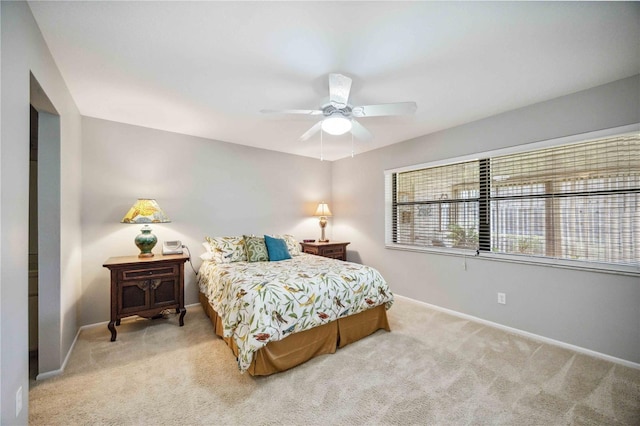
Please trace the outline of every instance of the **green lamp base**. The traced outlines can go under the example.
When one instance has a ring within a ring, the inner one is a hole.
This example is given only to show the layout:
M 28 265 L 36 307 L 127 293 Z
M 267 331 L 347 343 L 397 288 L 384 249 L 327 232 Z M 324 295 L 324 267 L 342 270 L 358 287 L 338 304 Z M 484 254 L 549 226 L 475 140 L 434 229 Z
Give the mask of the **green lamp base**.
M 147 224 L 141 229 L 141 233 L 134 240 L 136 245 L 140 250 L 138 257 L 142 258 L 149 257 L 153 257 L 152 249 L 154 248 L 157 243 L 157 237 L 151 233 L 151 229 Z

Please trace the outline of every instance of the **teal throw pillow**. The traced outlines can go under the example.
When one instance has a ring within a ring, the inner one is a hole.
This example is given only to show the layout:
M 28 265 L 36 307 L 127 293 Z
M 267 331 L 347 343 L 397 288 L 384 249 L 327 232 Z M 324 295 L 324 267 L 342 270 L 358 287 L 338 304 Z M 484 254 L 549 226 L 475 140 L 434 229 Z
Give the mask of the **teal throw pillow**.
M 243 235 L 246 250 L 247 262 L 252 262 L 269 261 L 269 257 L 266 246 L 264 238 L 260 237 Z
M 291 259 L 291 256 L 287 248 L 285 240 L 271 237 L 266 234 L 264 237 L 267 248 L 269 259 L 271 261 L 278 261 L 282 260 Z

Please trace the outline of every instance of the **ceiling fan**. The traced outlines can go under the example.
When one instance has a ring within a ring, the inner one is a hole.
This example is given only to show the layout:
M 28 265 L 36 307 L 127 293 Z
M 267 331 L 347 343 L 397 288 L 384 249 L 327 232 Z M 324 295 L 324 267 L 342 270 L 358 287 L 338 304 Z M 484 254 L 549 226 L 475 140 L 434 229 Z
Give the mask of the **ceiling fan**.
M 349 98 L 352 79 L 344 75 L 332 72 L 329 76 L 329 103 L 322 105 L 320 109 L 310 110 L 261 110 L 262 113 L 293 114 L 302 115 L 323 116 L 323 119 L 315 124 L 300 137 L 300 141 L 305 141 L 322 129 L 323 131 L 332 135 L 341 135 L 350 131 L 355 138 L 365 141 L 372 139 L 372 134 L 355 119 L 380 116 L 392 116 L 412 114 L 417 110 L 416 102 L 405 102 L 360 106 L 354 106 L 349 103 Z

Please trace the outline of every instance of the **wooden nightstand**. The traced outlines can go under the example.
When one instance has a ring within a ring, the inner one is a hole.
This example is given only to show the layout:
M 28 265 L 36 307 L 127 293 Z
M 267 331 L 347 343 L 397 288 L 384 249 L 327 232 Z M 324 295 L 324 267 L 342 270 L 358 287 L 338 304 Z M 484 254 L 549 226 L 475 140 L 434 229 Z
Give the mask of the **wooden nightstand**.
M 341 260 L 346 261 L 346 246 L 351 243 L 347 242 L 317 242 L 309 243 L 301 242 L 302 250 L 305 253 L 307 253 Z
M 108 328 L 111 332 L 111 341 L 115 341 L 117 333 L 114 325 L 119 325 L 122 318 L 135 315 L 150 318 L 160 314 L 165 309 L 176 309 L 176 313 L 180 313 L 179 321 L 180 326 L 184 326 L 184 318 L 186 311 L 184 307 L 184 263 L 189 259 L 189 255 L 158 255 L 148 258 L 140 258 L 136 256 L 111 257 L 102 265 L 111 271 L 111 316 Z

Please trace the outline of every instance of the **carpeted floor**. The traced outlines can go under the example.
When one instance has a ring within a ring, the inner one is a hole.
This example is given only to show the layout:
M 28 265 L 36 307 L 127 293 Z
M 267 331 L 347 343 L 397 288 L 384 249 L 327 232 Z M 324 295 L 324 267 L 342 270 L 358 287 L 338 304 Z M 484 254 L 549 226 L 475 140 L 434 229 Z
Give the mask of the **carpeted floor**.
M 378 424 L 411 425 L 640 425 L 640 371 L 541 343 L 439 312 L 404 298 L 398 298 L 388 313 L 392 332 L 380 331 L 333 354 L 319 357 L 289 371 L 263 378 L 255 378 L 238 372 L 234 357 L 223 341 L 214 336 L 211 325 L 200 307 L 189 308 L 183 328 L 177 327 L 177 316 L 157 320 L 129 319 L 118 328 L 118 340 L 112 344 L 107 326 L 85 330 L 80 335 L 65 372 L 61 376 L 34 383 L 29 394 L 30 425 L 102 424 L 123 425 L 137 424 L 278 425 L 341 425 Z

